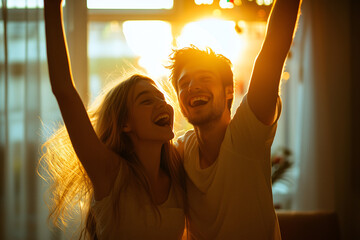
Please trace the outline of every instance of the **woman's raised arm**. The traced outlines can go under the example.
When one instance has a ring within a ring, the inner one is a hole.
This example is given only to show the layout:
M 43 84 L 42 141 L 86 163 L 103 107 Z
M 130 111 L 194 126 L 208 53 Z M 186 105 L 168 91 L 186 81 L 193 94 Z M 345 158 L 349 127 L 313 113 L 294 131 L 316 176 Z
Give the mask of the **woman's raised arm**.
M 44 0 L 45 23 L 48 66 L 50 79 L 52 90 L 57 100 L 67 130 L 74 149 L 92 182 L 95 192 L 95 197 L 100 198 L 107 195 L 110 189 L 111 183 L 116 175 L 117 155 L 106 147 L 98 138 L 93 128 L 86 110 L 77 91 L 73 82 L 63 26 L 62 17 L 62 0 Z

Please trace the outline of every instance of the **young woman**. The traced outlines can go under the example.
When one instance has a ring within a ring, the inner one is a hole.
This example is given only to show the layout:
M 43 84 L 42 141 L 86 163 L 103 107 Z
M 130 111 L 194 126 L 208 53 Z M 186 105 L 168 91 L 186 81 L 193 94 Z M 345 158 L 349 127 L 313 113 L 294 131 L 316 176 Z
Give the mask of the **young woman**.
M 59 221 L 64 223 L 76 207 L 80 207 L 85 216 L 80 238 L 93 239 L 180 239 L 183 233 L 187 209 L 185 177 L 181 161 L 170 141 L 174 136 L 172 129 L 173 121 L 173 110 L 151 79 L 140 75 L 134 75 L 106 91 L 93 107 L 86 111 L 73 83 L 62 24 L 62 0 L 45 0 L 44 3 L 48 64 L 51 86 L 58 103 L 65 124 L 44 145 L 45 151 L 40 163 L 47 171 L 52 181 L 51 192 L 52 193 L 50 218 L 58 226 Z

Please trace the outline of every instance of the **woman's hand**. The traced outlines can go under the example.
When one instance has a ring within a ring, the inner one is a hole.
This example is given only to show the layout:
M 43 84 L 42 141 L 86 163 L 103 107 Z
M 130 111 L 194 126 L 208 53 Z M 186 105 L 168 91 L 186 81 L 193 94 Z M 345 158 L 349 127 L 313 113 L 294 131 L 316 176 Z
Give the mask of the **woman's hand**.
M 63 0 L 44 0 L 44 5 L 45 7 L 50 6 L 61 6 L 63 2 Z

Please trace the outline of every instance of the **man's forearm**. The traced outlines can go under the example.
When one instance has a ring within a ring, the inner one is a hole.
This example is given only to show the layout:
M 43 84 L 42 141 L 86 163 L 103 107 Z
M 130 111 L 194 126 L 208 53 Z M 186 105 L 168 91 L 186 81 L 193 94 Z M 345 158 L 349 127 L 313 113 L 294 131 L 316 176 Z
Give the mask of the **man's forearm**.
M 264 50 L 274 51 L 279 55 L 281 54 L 286 56 L 290 48 L 293 38 L 298 18 L 299 12 L 300 7 L 302 0 L 276 0 L 274 4 L 271 12 L 269 17 L 266 35 L 263 47 Z
M 291 45 L 298 17 L 301 0 L 277 0 L 274 4 L 273 8 L 269 17 L 265 39 L 260 52 L 256 60 L 254 67 L 248 92 L 248 101 L 250 106 L 254 113 L 261 122 L 268 125 L 273 123 L 275 119 L 276 107 L 277 100 L 281 75 L 285 60 Z

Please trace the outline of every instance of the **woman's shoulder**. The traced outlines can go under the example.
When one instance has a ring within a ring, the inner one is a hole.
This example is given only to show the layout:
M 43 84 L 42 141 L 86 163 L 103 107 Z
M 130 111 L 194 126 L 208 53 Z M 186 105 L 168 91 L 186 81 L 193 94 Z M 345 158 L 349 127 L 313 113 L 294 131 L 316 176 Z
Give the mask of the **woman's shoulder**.
M 124 181 L 124 179 L 128 173 L 129 172 L 128 167 L 125 160 L 120 156 L 116 154 L 114 155 L 113 155 L 112 159 L 107 161 L 106 174 L 105 174 L 100 178 L 104 180 L 102 181 L 98 181 L 98 182 L 97 186 L 94 186 L 94 191 L 95 201 L 99 201 L 110 195 L 116 187 Z

